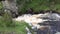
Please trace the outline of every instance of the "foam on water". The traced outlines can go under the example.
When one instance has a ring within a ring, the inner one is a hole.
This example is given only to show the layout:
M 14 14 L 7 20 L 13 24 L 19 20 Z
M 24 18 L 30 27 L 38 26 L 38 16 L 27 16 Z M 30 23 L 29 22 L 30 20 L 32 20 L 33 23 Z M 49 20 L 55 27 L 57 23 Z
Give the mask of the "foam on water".
M 60 18 L 60 16 L 59 15 L 55 13 L 49 14 L 50 13 L 47 13 L 43 14 L 35 14 L 33 15 L 29 14 L 25 14 L 21 16 L 18 16 L 20 17 L 13 19 L 17 21 L 22 21 L 22 20 L 29 24 L 30 26 L 33 25 L 36 27 L 38 27 L 40 26 L 36 23 L 41 23 L 45 21 L 49 21 L 47 20 L 41 19 L 42 16 L 43 17 L 47 17 L 51 19 L 54 19 L 59 20 Z M 40 18 L 38 18 L 39 16 Z
M 58 34 L 60 34 L 60 32 L 55 33 Z
M 31 15 L 31 14 L 24 14 L 24 15 L 18 17 L 18 18 L 13 19 L 16 21 L 22 21 L 22 20 L 29 24 L 29 25 L 32 26 L 32 29 L 35 29 L 37 27 L 38 30 L 39 28 L 45 27 L 45 26 L 38 25 L 38 23 L 43 23 L 44 21 L 49 21 L 47 19 L 44 20 L 44 19 L 42 19 L 42 18 L 45 18 L 45 17 L 50 19 L 54 19 L 59 21 L 60 20 L 60 16 L 57 14 L 56 13 L 52 13 L 53 14 L 45 13 L 45 14 L 34 14 L 34 15 Z M 26 30 L 29 32 L 27 34 L 31 34 L 31 33 L 27 27 Z M 56 34 L 60 34 L 60 32 L 57 32 Z M 43 17 L 41 18 L 41 17 Z M 39 17 L 39 18 L 38 18 Z M 50 20 L 51 21 L 51 20 Z M 33 25 L 33 26 L 32 25 Z

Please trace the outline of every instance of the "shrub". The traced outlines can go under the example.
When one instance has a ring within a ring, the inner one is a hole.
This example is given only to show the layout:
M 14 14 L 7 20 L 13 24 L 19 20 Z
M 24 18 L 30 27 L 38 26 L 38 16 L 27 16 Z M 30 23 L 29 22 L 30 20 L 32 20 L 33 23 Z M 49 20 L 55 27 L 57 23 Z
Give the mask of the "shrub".
M 6 11 L 6 13 L 5 11 L 1 19 L 0 18 L 0 22 L 1 26 L 6 27 L 13 26 L 14 25 L 15 27 L 14 21 L 13 23 L 12 17 L 10 11 Z

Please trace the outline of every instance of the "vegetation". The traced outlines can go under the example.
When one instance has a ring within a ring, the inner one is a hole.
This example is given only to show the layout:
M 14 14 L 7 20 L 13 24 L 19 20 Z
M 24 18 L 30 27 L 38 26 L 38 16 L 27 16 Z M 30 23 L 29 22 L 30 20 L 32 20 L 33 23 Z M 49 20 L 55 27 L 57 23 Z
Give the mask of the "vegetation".
M 3 34 L 9 34 L 7 33 L 13 34 L 11 33 L 16 34 L 26 34 L 26 29 L 25 28 L 26 26 L 30 28 L 30 26 L 26 23 L 23 21 L 21 22 L 13 21 L 9 13 L 6 12 L 3 16 L 0 17 L 0 31 L 1 33 L 0 34 L 2 33 Z
M 16 22 L 15 20 L 16 26 L 14 27 L 0 27 L 0 32 L 3 34 L 9 34 L 7 33 L 13 34 L 11 33 L 16 34 L 26 34 L 25 26 L 26 27 L 27 26 L 25 22 Z
M 17 0 L 18 3 L 19 9 L 21 9 L 21 10 L 18 10 L 22 13 L 26 12 L 26 11 L 28 8 L 33 8 L 34 12 L 40 11 L 39 10 L 49 10 L 49 9 L 56 10 L 57 9 L 60 10 L 60 3 L 59 0 Z M 22 5 L 22 8 L 21 5 Z M 25 2 L 24 2 L 25 1 Z M 22 5 L 23 4 L 23 5 Z
M 21 15 L 22 14 L 26 13 L 26 10 L 29 8 L 33 8 L 34 12 L 38 12 L 40 10 L 47 10 L 51 9 L 54 10 L 58 9 L 58 13 L 60 10 L 60 0 L 17 0 L 18 11 Z M 17 22 L 12 20 L 12 17 L 9 11 L 7 12 L 8 11 L 4 12 L 3 16 L 0 17 L 0 32 L 2 32 L 2 34 L 14 33 L 17 34 L 26 34 L 25 26 L 26 28 L 26 26 L 30 28 L 28 29 L 31 29 L 29 25 L 27 23 L 23 22 Z M 3 8 L 3 6 L 1 2 L 0 3 L 0 10 L 4 9 Z M 0 12 L 2 12 L 1 10 Z
M 29 27 L 31 30 L 31 28 L 26 22 L 22 21 L 21 22 L 13 21 L 10 13 L 9 12 L 5 12 L 3 16 L 0 17 L 0 32 L 3 34 L 9 34 L 7 33 L 13 34 L 11 33 L 16 34 L 26 34 L 26 30 L 25 27 Z
M 54 10 L 58 9 L 59 12 L 60 10 L 60 1 L 59 3 L 60 0 L 17 0 L 17 5 L 19 9 L 18 8 L 18 12 L 24 14 L 22 13 L 26 13 L 26 10 L 29 8 L 33 8 L 34 12 L 36 12 L 40 10 L 47 10 L 51 9 Z M 2 3 L 0 1 L 0 9 L 4 8 L 2 7 Z

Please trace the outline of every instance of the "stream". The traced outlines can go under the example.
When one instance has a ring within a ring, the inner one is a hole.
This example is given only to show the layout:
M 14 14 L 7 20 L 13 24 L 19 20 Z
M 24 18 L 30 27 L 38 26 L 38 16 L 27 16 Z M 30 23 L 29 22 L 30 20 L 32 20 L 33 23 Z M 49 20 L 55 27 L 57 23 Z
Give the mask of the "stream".
M 32 26 L 32 29 L 34 29 L 36 27 L 37 29 L 41 29 L 42 28 L 43 29 L 44 27 L 48 27 L 44 25 L 49 25 L 48 28 L 49 28 L 50 25 L 50 29 L 49 29 L 50 31 L 49 31 L 50 33 L 49 34 L 60 34 L 60 27 L 59 26 L 60 26 L 60 15 L 56 13 L 34 14 L 32 16 L 31 14 L 24 14 L 24 15 L 22 15 L 16 18 L 14 18 L 15 21 L 24 21 L 29 24 L 30 26 Z M 44 32 L 40 30 L 37 31 L 37 34 L 45 34 L 46 32 Z M 45 24 L 45 21 L 47 24 Z M 44 31 L 47 31 L 47 30 L 44 30 Z M 53 25 L 51 26 L 51 25 Z M 43 23 L 43 24 L 42 23 Z M 41 25 L 42 24 L 42 25 Z M 27 29 L 28 29 L 28 28 Z

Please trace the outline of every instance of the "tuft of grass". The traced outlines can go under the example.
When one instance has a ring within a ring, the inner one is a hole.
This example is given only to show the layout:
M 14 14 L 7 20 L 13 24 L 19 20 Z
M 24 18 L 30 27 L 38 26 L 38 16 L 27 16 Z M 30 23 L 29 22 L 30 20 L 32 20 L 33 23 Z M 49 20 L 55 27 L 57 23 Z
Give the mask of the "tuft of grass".
M 24 21 L 16 23 L 17 25 L 15 29 L 17 33 L 23 34 L 27 34 L 27 32 L 25 28 L 28 27 L 31 31 L 31 26 L 30 26 L 25 22 Z
M 24 22 L 20 22 L 14 21 L 16 24 L 16 26 L 14 27 L 1 27 L 0 25 L 0 32 L 3 34 L 13 33 L 14 34 L 27 34 L 26 30 L 25 29 L 26 26 L 29 26 L 25 23 L 27 22 L 22 21 Z M 1 22 L 1 21 L 0 20 L 0 22 Z

